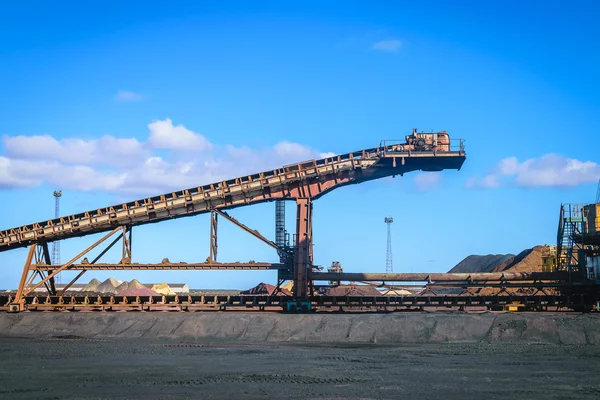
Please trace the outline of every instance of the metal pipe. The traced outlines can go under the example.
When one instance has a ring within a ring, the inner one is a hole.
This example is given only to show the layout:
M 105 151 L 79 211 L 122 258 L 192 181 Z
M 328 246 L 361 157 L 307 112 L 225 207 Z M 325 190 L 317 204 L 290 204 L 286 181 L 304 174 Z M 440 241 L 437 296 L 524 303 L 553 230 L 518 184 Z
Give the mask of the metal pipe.
M 488 273 L 397 273 L 390 274 L 380 273 L 340 273 L 318 272 L 311 272 L 309 276 L 311 280 L 324 281 L 381 281 L 392 282 L 413 281 L 417 282 L 464 281 L 472 282 L 475 281 L 534 281 L 547 280 L 554 281 L 566 279 L 566 274 L 559 272 L 546 273 L 538 272 L 528 273 L 522 272 Z
M 286 264 L 261 262 L 241 263 L 240 262 L 228 263 L 160 263 L 152 264 L 130 263 L 120 263 L 116 264 L 106 263 L 96 263 L 70 264 L 65 270 L 73 271 L 78 270 L 170 270 L 274 270 L 287 268 Z M 44 271 L 52 267 L 44 264 L 33 264 L 34 268 Z

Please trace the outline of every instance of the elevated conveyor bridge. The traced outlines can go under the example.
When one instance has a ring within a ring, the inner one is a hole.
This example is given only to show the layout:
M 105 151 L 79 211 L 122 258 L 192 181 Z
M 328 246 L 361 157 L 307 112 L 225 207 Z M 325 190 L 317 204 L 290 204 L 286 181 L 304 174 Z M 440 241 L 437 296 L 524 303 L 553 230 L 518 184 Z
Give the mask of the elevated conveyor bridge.
M 447 133 L 431 134 L 417 134 L 415 130 L 406 142 L 384 141 L 377 147 L 284 166 L 280 168 L 138 200 L 0 231 L 0 252 L 29 246 L 29 251 L 17 294 L 13 302 L 13 311 L 22 310 L 23 297 L 44 284 L 51 295 L 57 295 L 53 279 L 59 272 L 72 269 L 82 271 L 67 287 L 74 283 L 86 270 L 139 269 L 162 269 L 160 264 L 131 264 L 132 227 L 211 212 L 211 255 L 206 263 L 188 265 L 165 263 L 165 269 L 278 269 L 280 280 L 294 279 L 294 298 L 303 299 L 310 294 L 310 274 L 313 267 L 312 242 L 312 202 L 335 188 L 415 171 L 441 171 L 447 169 L 459 170 L 466 158 L 462 139 L 450 142 Z M 216 236 L 217 216 L 223 216 L 276 249 L 277 245 L 229 216 L 224 210 L 275 200 L 294 200 L 296 204 L 296 221 L 295 242 L 292 249 L 277 249 L 290 255 L 282 264 L 259 263 L 252 265 L 239 263 L 221 264 L 216 262 Z M 103 232 L 109 232 L 103 238 L 62 265 L 51 265 L 47 243 Z M 102 256 L 120 240 L 122 241 L 122 260 L 117 264 L 97 263 Z M 117 237 L 93 260 L 80 260 L 94 248 L 113 235 Z

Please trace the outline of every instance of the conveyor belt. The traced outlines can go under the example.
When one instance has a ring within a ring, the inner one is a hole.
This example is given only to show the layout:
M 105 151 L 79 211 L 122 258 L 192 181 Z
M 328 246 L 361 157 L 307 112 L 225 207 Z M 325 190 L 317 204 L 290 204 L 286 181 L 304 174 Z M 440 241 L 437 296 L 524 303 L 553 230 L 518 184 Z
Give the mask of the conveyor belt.
M 468 296 L 456 295 L 432 296 L 418 295 L 407 296 L 311 296 L 307 299 L 313 311 L 335 311 L 342 310 L 368 312 L 395 311 L 425 309 L 501 309 L 507 306 L 512 306 L 524 311 L 588 309 L 590 304 L 598 300 L 596 296 L 581 296 L 547 295 L 538 296 L 516 295 Z M 286 296 L 216 295 L 194 295 L 182 294 L 174 296 L 126 296 L 101 294 L 99 295 L 42 296 L 28 296 L 24 298 L 24 309 L 31 311 L 91 311 L 95 310 L 118 311 L 165 310 L 165 308 L 181 311 L 236 310 L 251 310 L 284 311 L 288 302 L 293 302 L 292 297 Z M 0 295 L 0 312 L 7 311 L 13 300 L 10 295 Z
M 44 243 L 91 234 L 109 231 L 119 226 L 135 226 L 209 212 L 213 209 L 226 209 L 279 199 L 316 198 L 337 187 L 417 170 L 436 171 L 444 169 L 460 169 L 466 157 L 462 145 L 459 151 L 395 152 L 389 145 L 356 152 L 303 162 L 264 172 L 138 200 L 28 225 L 0 231 L 0 252 L 27 246 L 34 243 Z

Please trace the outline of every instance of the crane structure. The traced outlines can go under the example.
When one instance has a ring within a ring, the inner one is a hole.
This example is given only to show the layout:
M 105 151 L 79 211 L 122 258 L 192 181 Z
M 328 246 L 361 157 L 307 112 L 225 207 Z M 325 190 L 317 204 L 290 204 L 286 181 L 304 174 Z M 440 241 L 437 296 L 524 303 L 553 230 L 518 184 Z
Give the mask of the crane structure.
M 0 231 L 0 252 L 25 247 L 29 248 L 16 296 L 12 299 L 11 311 L 23 310 L 24 297 L 44 284 L 50 295 L 60 295 L 88 270 L 179 269 L 195 270 L 220 269 L 277 269 L 280 284 L 287 279 L 294 282 L 293 298 L 299 301 L 306 299 L 312 292 L 312 281 L 331 279 L 321 276 L 313 261 L 313 247 L 312 216 L 313 202 L 334 189 L 351 184 L 357 184 L 413 171 L 439 171 L 449 169 L 460 170 L 466 158 L 463 140 L 455 139 L 452 143 L 446 131 L 435 134 L 420 134 L 415 131 L 403 141 L 382 141 L 377 147 L 288 165 L 275 169 L 115 205 Z M 211 213 L 211 238 L 210 255 L 204 263 L 172 263 L 165 259 L 162 264 L 144 264 L 132 263 L 132 233 L 133 227 L 206 213 Z M 275 249 L 281 257 L 278 264 L 256 262 L 242 263 L 217 263 L 217 216 L 225 218 Z M 296 208 L 296 224 L 293 244 L 289 246 L 283 222 L 284 215 L 283 202 L 278 203 L 279 213 L 275 243 L 230 216 L 225 210 L 271 201 L 294 201 Z M 52 263 L 47 244 L 61 240 L 99 233 L 107 233 L 91 246 L 62 263 Z M 53 279 L 59 272 L 70 271 L 81 271 L 59 294 L 54 287 Z M 122 256 L 120 262 L 113 264 L 99 262 L 100 258 L 120 240 L 122 244 Z M 111 242 L 94 258 L 88 261 L 87 254 L 110 238 Z
M 391 274 L 389 273 L 393 273 L 392 247 L 391 238 L 391 225 L 393 222 L 393 218 L 391 217 L 386 217 L 384 220 L 387 226 L 387 239 L 386 262 L 386 273 Z

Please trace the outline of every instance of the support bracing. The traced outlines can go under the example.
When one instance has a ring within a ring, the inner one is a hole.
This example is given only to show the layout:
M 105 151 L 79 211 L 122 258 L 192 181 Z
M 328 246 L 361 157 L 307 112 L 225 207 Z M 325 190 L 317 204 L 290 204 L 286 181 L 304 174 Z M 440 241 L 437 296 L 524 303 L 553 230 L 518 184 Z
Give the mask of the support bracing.
M 242 229 L 248 233 L 262 241 L 268 245 L 279 251 L 281 250 L 275 242 L 271 241 L 261 234 L 256 230 L 250 228 L 225 212 L 219 210 L 215 210 L 214 212 Z M 216 228 L 215 230 L 215 237 L 216 235 Z M 216 244 L 216 238 L 215 241 Z
M 210 230 L 210 253 L 207 262 L 212 263 L 212 262 L 217 263 L 218 235 L 218 216 L 222 217 L 263 242 L 275 249 L 279 253 L 286 251 L 279 247 L 275 242 L 271 241 L 261 234 L 256 230 L 250 228 L 225 212 L 216 209 L 211 211 Z
M 121 263 L 126 264 L 131 263 L 132 255 L 131 248 L 132 230 L 132 226 L 122 226 L 122 254 Z
M 466 158 L 462 140 L 457 148 L 451 148 L 449 136 L 445 131 L 434 134 L 418 134 L 414 131 L 405 143 L 381 142 L 377 147 L 296 163 L 250 175 L 190 188 L 71 215 L 0 231 L 0 252 L 30 246 L 16 298 L 8 301 L 11 311 L 21 311 L 26 303 L 25 297 L 43 285 L 50 294 L 56 294 L 55 277 L 63 271 L 82 271 L 61 290 L 61 295 L 89 270 L 163 270 L 272 269 L 278 272 L 278 287 L 284 280 L 294 280 L 294 298 L 284 300 L 283 307 L 288 310 L 309 310 L 313 286 L 318 277 L 313 261 L 312 216 L 312 201 L 340 187 L 421 170 L 460 169 Z M 210 212 L 210 253 L 205 263 L 171 263 L 166 258 L 161 264 L 144 264 L 132 263 L 132 227 L 179 218 L 188 217 Z M 217 226 L 220 215 L 275 249 L 281 259 L 279 264 L 249 262 L 245 263 L 217 263 L 218 243 Z M 276 238 L 272 241 L 228 215 L 225 211 L 234 208 L 276 200 Z M 109 233 L 103 238 L 68 262 L 51 262 L 47 243 L 54 243 L 58 241 L 98 233 Z M 296 230 L 291 245 L 285 228 L 285 201 L 296 201 Z M 118 240 L 122 240 L 121 258 L 118 264 L 96 263 Z M 114 234 L 112 242 L 91 262 L 84 256 Z M 431 138 L 435 138 L 431 146 L 418 144 Z M 444 143 L 438 144 L 438 137 L 444 138 Z
M 304 299 L 308 297 L 309 293 L 309 283 L 308 279 L 309 269 L 312 268 L 313 262 L 312 237 L 312 201 L 308 198 L 300 198 L 296 200 L 296 240 L 294 252 L 294 266 L 293 270 L 294 292 L 295 299 Z
M 123 230 L 122 240 L 126 241 L 126 235 L 123 227 L 117 227 L 92 245 L 64 264 L 55 266 L 57 269 L 47 269 L 49 257 L 49 251 L 46 243 L 36 244 L 30 245 L 29 251 L 27 256 L 22 275 L 16 295 L 10 306 L 10 311 L 18 312 L 23 310 L 24 302 L 24 297 L 28 295 L 41 286 L 45 286 L 50 295 L 56 295 L 56 290 L 53 279 L 58 274 L 83 257 L 107 239 L 119 231 Z M 103 255 L 121 238 L 117 237 L 113 242 L 96 257 L 92 263 L 96 262 L 99 258 Z M 61 294 L 77 280 L 83 274 L 84 270 L 61 291 Z M 124 253 L 131 254 L 131 250 L 129 246 L 124 244 Z M 37 283 L 33 283 L 38 275 L 40 279 Z M 41 254 L 46 261 L 42 263 Z M 45 268 L 39 268 L 45 265 Z
M 87 265 L 91 266 L 97 263 L 100 259 L 103 256 L 122 238 L 124 242 L 123 246 L 127 249 L 127 252 L 130 262 L 131 258 L 132 230 L 131 227 L 129 227 L 129 239 L 126 238 L 125 233 L 121 237 L 117 237 L 97 256 Z M 88 269 L 82 269 L 78 275 L 73 279 L 60 291 L 59 295 L 63 295 Z M 126 264 L 122 259 L 121 264 Z M 125 244 L 126 240 L 128 244 Z
M 87 271 L 88 270 L 83 270 L 74 278 L 60 291 L 59 296 L 63 296 L 66 291 Z
M 43 256 L 41 260 L 38 260 L 38 263 L 43 263 L 47 265 L 52 265 L 52 260 L 51 258 L 48 244 L 44 242 L 38 245 L 38 249 L 40 249 Z M 56 295 L 56 289 L 55 278 L 53 277 L 49 279 L 49 290 L 48 290 L 51 295 Z M 48 269 L 47 273 L 50 274 L 54 271 Z
M 206 261 L 213 262 L 217 262 L 218 240 L 218 214 L 213 209 L 210 214 L 210 248 L 209 259 Z
M 281 287 L 285 281 L 284 279 L 278 279 L 277 282 L 277 284 L 271 295 L 271 297 L 281 296 Z

